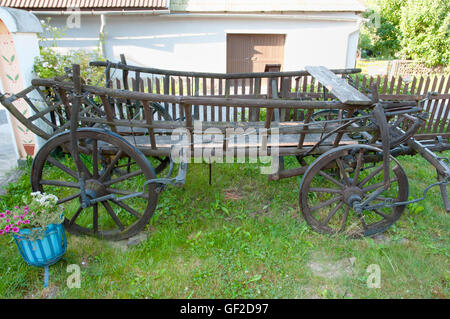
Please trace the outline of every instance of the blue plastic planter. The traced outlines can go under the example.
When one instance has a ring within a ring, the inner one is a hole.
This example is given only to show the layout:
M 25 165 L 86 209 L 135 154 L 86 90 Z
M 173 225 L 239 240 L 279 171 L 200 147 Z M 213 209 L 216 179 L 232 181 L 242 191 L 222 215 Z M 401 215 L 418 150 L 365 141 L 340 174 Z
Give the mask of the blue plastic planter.
M 41 267 L 47 267 L 57 262 L 65 252 L 67 247 L 67 242 L 65 234 L 64 225 L 62 224 L 49 224 L 42 239 L 32 240 L 28 239 L 28 235 L 32 232 L 28 229 L 22 229 L 19 234 L 14 234 L 14 238 L 20 253 L 23 258 L 29 265 Z

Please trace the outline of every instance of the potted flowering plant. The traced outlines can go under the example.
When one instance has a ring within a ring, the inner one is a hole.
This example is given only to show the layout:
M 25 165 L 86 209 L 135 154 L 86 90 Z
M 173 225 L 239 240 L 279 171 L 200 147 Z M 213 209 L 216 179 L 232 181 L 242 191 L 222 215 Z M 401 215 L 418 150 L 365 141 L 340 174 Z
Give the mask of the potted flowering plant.
M 58 198 L 54 195 L 37 192 L 31 193 L 31 198 L 24 196 L 23 198 L 25 206 L 21 208 L 17 206 L 13 209 L 0 213 L 0 235 L 12 234 L 22 257 L 28 264 L 41 267 L 46 267 L 57 262 L 66 251 L 67 244 L 63 224 L 63 207 L 57 204 Z

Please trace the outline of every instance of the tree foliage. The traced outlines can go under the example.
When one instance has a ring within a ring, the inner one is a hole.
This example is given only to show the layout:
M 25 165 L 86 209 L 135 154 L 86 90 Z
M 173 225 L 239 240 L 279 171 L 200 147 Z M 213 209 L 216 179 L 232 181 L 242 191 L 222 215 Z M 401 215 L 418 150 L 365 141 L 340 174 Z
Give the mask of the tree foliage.
M 367 0 L 369 9 L 362 15 L 367 21 L 362 25 L 359 45 L 363 57 L 370 57 L 390 59 L 397 58 L 413 59 L 422 62 L 429 66 L 442 65 L 449 65 L 450 43 L 449 27 L 450 19 L 450 12 L 448 0 Z
M 450 36 L 449 32 L 450 20 L 450 6 L 448 0 L 416 0 L 412 1 L 408 1 L 402 9 L 402 18 L 400 22 L 400 29 L 402 36 L 401 42 L 403 55 L 407 58 L 422 61 L 431 66 L 436 65 L 448 65 L 450 54 Z

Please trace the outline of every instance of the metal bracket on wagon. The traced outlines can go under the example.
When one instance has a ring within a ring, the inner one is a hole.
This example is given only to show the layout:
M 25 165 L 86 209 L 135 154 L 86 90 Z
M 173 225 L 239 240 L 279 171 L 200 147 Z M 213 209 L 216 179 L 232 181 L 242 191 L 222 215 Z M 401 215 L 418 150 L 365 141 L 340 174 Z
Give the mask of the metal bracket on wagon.
M 431 184 L 427 187 L 425 189 L 421 198 L 411 200 L 407 201 L 395 202 L 390 198 L 389 198 L 382 203 L 381 203 L 374 205 L 364 205 L 364 203 L 356 203 L 352 206 L 357 212 L 361 212 L 364 210 L 372 210 L 380 208 L 388 207 L 390 208 L 398 206 L 402 206 L 406 205 L 425 200 L 426 198 L 427 192 L 432 188 L 436 186 L 444 185 L 445 186 L 449 184 L 450 184 L 450 177 L 447 177 L 447 179 L 442 181 Z

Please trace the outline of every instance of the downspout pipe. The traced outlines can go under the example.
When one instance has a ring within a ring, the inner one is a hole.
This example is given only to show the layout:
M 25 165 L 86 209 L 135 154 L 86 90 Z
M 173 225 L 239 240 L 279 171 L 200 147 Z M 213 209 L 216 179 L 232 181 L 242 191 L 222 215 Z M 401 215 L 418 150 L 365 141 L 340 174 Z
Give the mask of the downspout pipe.
M 105 31 L 106 25 L 106 18 L 105 14 L 101 14 L 100 16 L 100 20 L 101 24 L 100 25 L 99 36 L 101 47 L 102 54 L 103 58 L 107 59 L 106 50 L 106 35 Z

